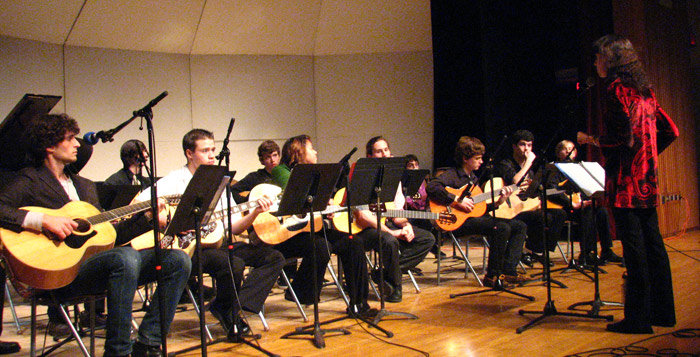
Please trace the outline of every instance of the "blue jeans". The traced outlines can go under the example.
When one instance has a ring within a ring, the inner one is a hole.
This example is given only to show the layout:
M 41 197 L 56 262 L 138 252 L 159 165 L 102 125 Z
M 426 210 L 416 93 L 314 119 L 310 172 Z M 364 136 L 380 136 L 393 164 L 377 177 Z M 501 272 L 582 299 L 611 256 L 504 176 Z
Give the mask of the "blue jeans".
M 107 293 L 107 304 L 108 308 L 105 355 L 122 355 L 131 353 L 132 345 L 130 338 L 133 299 L 137 287 L 156 280 L 154 250 L 137 251 L 129 247 L 118 247 L 89 257 L 81 266 L 77 277 L 71 284 L 57 291 L 59 298 L 73 296 Z M 177 250 L 162 250 L 162 281 L 153 297 L 153 301 L 139 329 L 139 341 L 147 345 L 160 345 L 161 335 L 159 325 L 158 294 L 165 294 L 166 312 L 167 321 L 163 322 L 169 327 L 172 321 L 179 299 L 189 276 L 191 268 L 191 260 L 184 252 Z

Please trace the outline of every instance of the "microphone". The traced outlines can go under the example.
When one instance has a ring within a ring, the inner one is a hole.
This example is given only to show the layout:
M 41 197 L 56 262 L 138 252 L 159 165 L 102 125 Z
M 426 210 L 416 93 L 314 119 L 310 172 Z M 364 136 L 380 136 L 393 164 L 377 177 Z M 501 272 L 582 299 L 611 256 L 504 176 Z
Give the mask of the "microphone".
M 135 111 L 134 111 L 133 115 L 136 116 L 142 115 L 144 113 L 150 112 L 152 108 L 153 107 L 158 104 L 159 100 L 160 101 L 168 95 L 168 91 L 163 91 L 162 93 L 155 98 L 151 100 L 148 104 L 139 110 Z
M 104 142 L 108 141 L 112 141 L 114 139 L 108 140 L 107 141 L 106 135 L 104 131 L 100 131 L 96 133 L 94 132 L 87 132 L 83 137 L 83 141 L 88 145 L 94 145 L 98 143 L 101 139 Z
M 353 154 L 357 151 L 357 147 L 354 147 L 353 149 L 340 160 L 339 163 L 343 164 L 347 163 Z

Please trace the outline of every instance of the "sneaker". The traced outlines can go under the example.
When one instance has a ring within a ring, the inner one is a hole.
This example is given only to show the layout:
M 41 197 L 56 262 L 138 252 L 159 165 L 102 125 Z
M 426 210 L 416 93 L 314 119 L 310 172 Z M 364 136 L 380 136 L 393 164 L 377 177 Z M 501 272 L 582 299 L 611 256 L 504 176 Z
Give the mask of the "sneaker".
M 64 323 L 53 322 L 49 321 L 48 326 L 48 334 L 56 339 L 61 339 L 70 336 L 72 332 L 69 325 Z
M 503 279 L 505 282 L 517 285 L 522 285 L 529 282 L 533 280 L 533 279 L 526 275 L 522 274 L 517 274 L 513 275 L 504 275 Z
M 482 281 L 484 286 L 492 288 L 497 290 L 512 287 L 512 285 L 511 284 L 500 279 L 496 276 L 485 276 Z
M 134 357 L 162 357 L 162 351 L 160 346 L 152 346 L 146 345 L 138 341 L 133 344 L 131 356 Z

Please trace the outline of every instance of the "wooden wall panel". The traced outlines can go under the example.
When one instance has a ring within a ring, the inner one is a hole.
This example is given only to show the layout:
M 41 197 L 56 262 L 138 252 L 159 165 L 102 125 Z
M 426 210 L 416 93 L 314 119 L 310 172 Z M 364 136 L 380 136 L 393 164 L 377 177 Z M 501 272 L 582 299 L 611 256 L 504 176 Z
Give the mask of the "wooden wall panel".
M 697 116 L 692 107 L 691 86 L 696 84 L 691 83 L 690 58 L 688 43 L 688 8 L 685 0 L 666 1 L 640 0 L 615 0 L 613 3 L 615 32 L 629 38 L 639 52 L 654 86 L 658 101 L 679 127 L 680 137 L 660 156 L 659 179 L 659 191 L 662 196 L 681 194 L 682 200 L 671 200 L 658 208 L 661 233 L 665 236 L 673 235 L 681 229 L 687 219 L 687 228 L 696 228 L 700 225 L 698 191 L 698 153 L 695 139 Z

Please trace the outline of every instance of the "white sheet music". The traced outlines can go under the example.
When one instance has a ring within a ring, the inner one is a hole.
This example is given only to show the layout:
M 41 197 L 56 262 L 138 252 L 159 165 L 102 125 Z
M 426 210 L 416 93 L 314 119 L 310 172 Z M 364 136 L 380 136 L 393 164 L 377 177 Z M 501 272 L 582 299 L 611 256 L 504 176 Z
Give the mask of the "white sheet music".
M 604 192 L 605 173 L 603 168 L 596 162 L 582 162 L 578 163 L 555 163 L 556 167 L 570 179 L 586 196 L 591 197 Z

